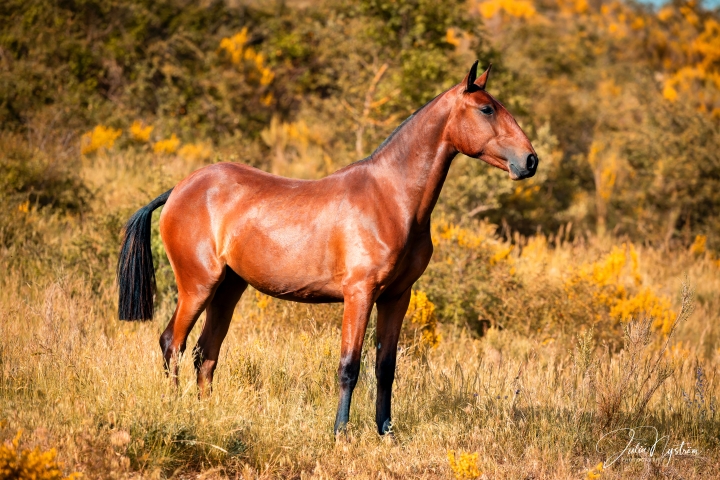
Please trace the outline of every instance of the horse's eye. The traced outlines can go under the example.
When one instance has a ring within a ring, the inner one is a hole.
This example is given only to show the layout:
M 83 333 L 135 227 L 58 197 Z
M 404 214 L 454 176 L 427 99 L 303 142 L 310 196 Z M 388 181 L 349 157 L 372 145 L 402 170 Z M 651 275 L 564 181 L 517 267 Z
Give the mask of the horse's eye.
M 484 115 L 492 115 L 494 112 L 493 108 L 489 106 L 483 106 L 485 107 L 481 107 L 480 110 Z

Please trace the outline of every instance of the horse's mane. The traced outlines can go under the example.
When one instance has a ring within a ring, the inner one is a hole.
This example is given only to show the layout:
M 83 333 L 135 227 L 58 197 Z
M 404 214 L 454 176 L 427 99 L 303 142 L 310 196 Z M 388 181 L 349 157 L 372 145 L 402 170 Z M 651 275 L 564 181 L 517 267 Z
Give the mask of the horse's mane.
M 365 159 L 371 158 L 376 154 L 380 152 L 387 144 L 391 142 L 394 137 L 420 112 L 431 103 L 441 95 L 438 95 L 433 98 L 427 102 L 408 117 L 398 126 L 394 129 L 392 133 L 380 144 L 370 156 Z
M 440 94 L 427 102 L 408 117 L 399 125 L 392 132 L 369 156 L 354 162 L 338 170 L 333 173 L 338 173 L 367 162 L 370 161 L 391 142 L 396 135 L 418 114 L 441 95 Z

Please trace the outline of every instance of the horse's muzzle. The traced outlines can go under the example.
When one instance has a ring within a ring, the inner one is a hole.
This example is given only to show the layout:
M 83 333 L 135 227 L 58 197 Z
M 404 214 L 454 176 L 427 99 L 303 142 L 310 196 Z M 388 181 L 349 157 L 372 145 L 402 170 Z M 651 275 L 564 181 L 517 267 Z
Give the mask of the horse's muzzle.
M 532 153 L 526 157 L 524 161 L 518 161 L 515 159 L 510 159 L 508 162 L 508 166 L 512 180 L 520 180 L 532 177 L 536 172 L 539 162 L 537 155 Z

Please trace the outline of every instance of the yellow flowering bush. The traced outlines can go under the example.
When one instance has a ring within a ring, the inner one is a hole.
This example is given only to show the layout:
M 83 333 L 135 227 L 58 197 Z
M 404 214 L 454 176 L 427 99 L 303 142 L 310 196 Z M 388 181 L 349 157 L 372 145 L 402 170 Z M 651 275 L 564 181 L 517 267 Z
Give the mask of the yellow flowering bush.
M 482 16 L 487 19 L 491 18 L 500 12 L 504 12 L 512 17 L 528 19 L 534 17 L 537 12 L 531 1 L 525 0 L 489 0 L 479 4 L 478 8 Z
M 448 451 L 448 461 L 451 469 L 454 475 L 457 480 L 470 480 L 479 478 L 481 473 L 477 465 L 478 459 L 478 453 L 474 453 L 458 452 L 457 457 L 454 451 L 450 451 Z
M 627 294 L 625 286 L 621 280 L 621 275 L 627 262 L 627 254 L 626 249 L 613 246 L 612 250 L 603 258 L 596 262 L 589 264 L 582 265 L 570 278 L 567 283 L 569 287 L 580 285 L 591 287 L 594 302 L 601 305 L 612 306 L 616 299 L 624 297 Z M 570 287 L 568 291 L 570 297 L 574 297 L 575 293 Z
M 494 325 L 505 320 L 510 310 L 503 306 L 506 289 L 513 289 L 517 282 L 514 249 L 511 243 L 500 240 L 495 233 L 496 226 L 483 222 L 463 227 L 447 221 L 442 217 L 432 224 L 432 240 L 435 248 L 432 261 L 416 288 L 427 293 L 428 297 L 433 299 L 436 307 L 435 314 L 442 323 L 452 323 L 479 330 L 479 322 L 490 320 Z
M 695 256 L 699 256 L 706 252 L 707 235 L 697 235 L 693 243 L 689 249 L 690 253 Z
M 220 43 L 220 49 L 226 51 L 230 56 L 232 63 L 239 64 L 243 57 L 243 50 L 248 40 L 248 28 L 244 27 L 240 32 L 230 37 L 223 38 Z
M 513 242 L 501 240 L 495 232 L 496 227 L 487 223 L 478 223 L 472 226 L 460 226 L 446 221 L 441 217 L 433 226 L 434 258 L 416 287 L 408 317 L 426 318 L 414 312 L 427 297 L 432 298 L 437 323 L 451 323 L 481 333 L 490 326 L 519 331 L 526 335 L 535 333 L 544 338 L 557 338 L 564 335 L 574 335 L 578 327 L 595 327 L 603 341 L 613 342 L 621 337 L 619 327 L 633 319 L 648 317 L 653 318 L 652 327 L 659 333 L 668 334 L 676 316 L 671 299 L 658 293 L 643 280 L 636 248 L 630 243 L 612 246 L 610 250 L 595 261 L 587 262 L 572 257 L 572 252 L 559 244 L 556 237 L 538 234 L 526 239 L 515 234 Z
M 143 122 L 136 120 L 132 124 L 129 130 L 134 141 L 145 143 L 149 141 L 150 135 L 154 128 L 151 124 L 146 126 Z
M 178 150 L 178 154 L 185 159 L 190 161 L 197 162 L 205 161 L 210 159 L 212 155 L 212 149 L 208 143 L 190 143 L 184 145 Z
M 171 154 L 175 153 L 180 145 L 180 141 L 174 133 L 173 133 L 169 139 L 162 140 L 157 142 L 153 146 L 153 151 L 156 153 Z
M 123 130 L 98 125 L 92 130 L 82 135 L 81 142 L 81 154 L 88 154 L 103 148 L 111 148 L 116 140 L 121 136 Z
M 263 54 L 257 52 L 251 47 L 246 45 L 248 38 L 248 30 L 245 26 L 240 32 L 230 37 L 223 38 L 220 43 L 220 51 L 225 52 L 229 57 L 232 63 L 238 66 L 249 65 L 254 71 L 252 77 L 262 86 L 267 86 L 274 80 L 274 74 L 270 68 L 265 65 L 265 58 Z M 263 103 L 269 104 L 272 97 L 264 97 Z
M 638 272 L 639 268 L 636 249 L 631 245 L 624 244 L 620 247 L 614 246 L 608 254 L 596 262 L 583 265 L 576 270 L 566 282 L 566 291 L 571 302 L 581 300 L 579 297 L 589 292 L 596 321 L 601 321 L 606 314 L 614 322 L 627 322 L 645 315 L 653 318 L 653 328 L 668 334 L 676 316 L 669 299 L 656 294 L 648 287 L 640 288 L 642 280 Z
M 610 317 L 627 322 L 633 319 L 638 318 L 644 314 L 653 319 L 653 327 L 665 334 L 669 333 L 675 319 L 676 315 L 668 298 L 657 296 L 650 288 L 643 288 L 637 294 L 617 299 L 610 309 Z
M 16 479 L 25 480 L 73 480 L 81 477 L 81 473 L 72 473 L 68 476 L 62 475 L 63 465 L 55 459 L 57 454 L 54 448 L 44 452 L 37 447 L 33 450 L 25 449 L 20 450 L 20 440 L 23 430 L 19 430 L 12 442 L 6 442 L 0 445 L 0 480 L 12 480 Z
M 457 48 L 460 45 L 461 41 L 457 34 L 456 29 L 452 28 L 448 28 L 446 32 L 446 36 L 445 41 L 450 44 Z
M 487 232 L 479 231 L 473 231 L 451 223 L 447 223 L 440 220 L 436 227 L 436 231 L 440 239 L 455 242 L 460 246 L 472 249 L 478 247 L 484 243 L 488 242 L 492 237 L 484 234 Z
M 592 468 L 588 470 L 586 477 L 589 480 L 595 480 L 601 477 L 602 474 L 604 470 L 603 462 L 601 462 Z
M 435 315 L 435 306 L 427 297 L 425 292 L 418 290 L 413 290 L 406 316 L 410 321 L 411 325 L 419 331 L 419 344 L 422 349 L 433 348 L 439 344 L 441 339 L 440 335 L 437 331 L 437 319 Z

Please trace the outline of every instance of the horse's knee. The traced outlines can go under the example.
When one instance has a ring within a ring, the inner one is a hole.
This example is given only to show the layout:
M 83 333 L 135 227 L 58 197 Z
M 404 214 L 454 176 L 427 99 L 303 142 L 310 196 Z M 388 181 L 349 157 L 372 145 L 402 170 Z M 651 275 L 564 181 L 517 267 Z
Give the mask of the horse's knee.
M 166 367 L 170 366 L 171 362 L 184 352 L 185 348 L 185 341 L 181 344 L 177 345 L 174 340 L 173 335 L 171 331 L 166 331 L 161 336 L 159 341 L 165 362 Z
M 396 362 L 394 358 L 389 358 L 378 361 L 375 371 L 378 385 L 382 387 L 389 387 L 393 384 L 395 376 Z
M 159 343 L 164 356 L 167 358 L 167 353 L 171 347 L 172 343 L 172 331 L 166 331 L 160 336 Z
M 338 369 L 338 375 L 339 383 L 342 388 L 348 388 L 353 389 L 355 386 L 358 380 L 360 368 L 360 364 L 359 360 L 346 360 L 342 359 Z

